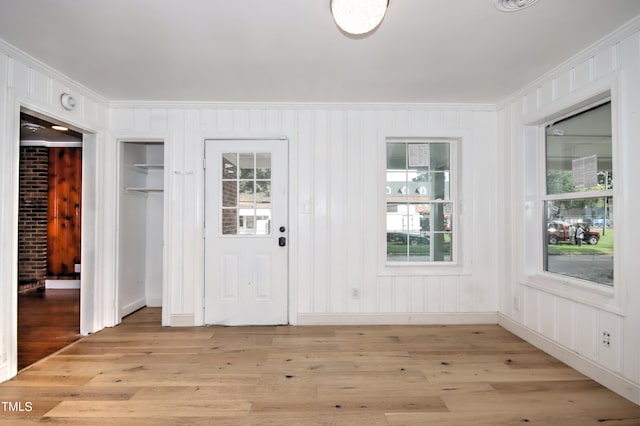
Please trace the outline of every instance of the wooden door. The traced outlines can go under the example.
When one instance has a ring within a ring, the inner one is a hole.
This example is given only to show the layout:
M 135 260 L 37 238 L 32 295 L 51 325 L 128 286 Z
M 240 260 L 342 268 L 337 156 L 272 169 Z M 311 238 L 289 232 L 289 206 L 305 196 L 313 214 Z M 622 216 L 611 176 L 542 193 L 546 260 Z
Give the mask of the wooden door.
M 80 263 L 81 243 L 81 205 L 82 183 L 82 148 L 74 147 L 52 147 L 49 152 L 49 192 L 48 215 L 48 247 L 47 276 L 55 278 L 70 278 L 74 275 L 75 265 Z

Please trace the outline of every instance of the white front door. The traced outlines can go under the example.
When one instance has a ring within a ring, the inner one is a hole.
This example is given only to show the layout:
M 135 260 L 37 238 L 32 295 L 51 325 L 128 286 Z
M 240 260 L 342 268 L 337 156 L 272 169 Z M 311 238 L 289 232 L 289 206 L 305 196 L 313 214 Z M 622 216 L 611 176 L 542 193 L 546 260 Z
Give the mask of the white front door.
M 225 325 L 271 325 L 288 323 L 288 274 L 287 171 L 287 140 L 205 140 L 205 323 Z

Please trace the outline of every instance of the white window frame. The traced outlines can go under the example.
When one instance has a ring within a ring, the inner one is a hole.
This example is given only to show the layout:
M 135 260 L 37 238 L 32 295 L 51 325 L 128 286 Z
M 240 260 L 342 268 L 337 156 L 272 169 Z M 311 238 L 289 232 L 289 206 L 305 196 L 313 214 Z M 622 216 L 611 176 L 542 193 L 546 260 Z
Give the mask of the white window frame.
M 531 132 L 536 134 L 536 149 L 537 155 L 534 159 L 537 178 L 535 200 L 524 197 L 524 226 L 532 228 L 532 233 L 525 235 L 525 246 L 523 254 L 522 284 L 560 297 L 578 302 L 620 315 L 624 315 L 621 300 L 622 293 L 618 271 L 619 256 L 614 256 L 614 286 L 609 286 L 545 271 L 543 262 L 546 225 L 544 221 L 544 202 L 553 196 L 546 197 L 546 172 L 545 127 L 547 123 L 577 114 L 598 105 L 611 101 L 612 119 L 612 150 L 614 177 L 619 171 L 617 154 L 619 150 L 617 103 L 617 80 L 612 76 L 575 92 L 563 99 L 557 101 L 549 106 L 524 117 L 524 133 Z M 582 198 L 602 196 L 601 191 L 589 191 L 578 194 Z M 605 191 L 615 199 L 620 200 L 620 185 L 614 185 L 612 193 Z M 619 237 L 614 242 L 614 253 L 619 253 Z M 619 209 L 614 209 L 612 221 L 620 223 L 617 218 Z M 525 158 L 523 168 L 527 168 Z
M 463 223 L 461 198 L 462 186 L 461 147 L 468 135 L 462 132 L 442 131 L 429 134 L 415 134 L 408 136 L 400 136 L 384 135 L 380 137 L 379 151 L 379 173 L 380 177 L 378 185 L 379 200 L 378 205 L 378 229 L 379 275 L 384 276 L 446 275 L 457 275 L 470 274 L 470 266 L 463 255 L 466 251 L 461 244 L 471 244 L 471 238 L 461 238 L 462 232 L 468 226 Z M 387 143 L 395 143 L 418 143 L 422 142 L 437 143 L 448 143 L 450 148 L 450 192 L 449 196 L 452 206 L 452 261 L 444 261 L 414 262 L 409 261 L 393 262 L 387 260 L 386 217 L 387 206 L 386 193 L 387 183 L 386 179 L 387 171 Z

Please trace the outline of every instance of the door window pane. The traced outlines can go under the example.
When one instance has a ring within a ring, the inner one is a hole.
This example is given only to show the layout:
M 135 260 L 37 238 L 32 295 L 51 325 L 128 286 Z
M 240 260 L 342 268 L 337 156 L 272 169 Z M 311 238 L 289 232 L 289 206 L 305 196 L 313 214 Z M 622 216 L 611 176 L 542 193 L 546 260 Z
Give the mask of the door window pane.
M 225 235 L 236 235 L 238 231 L 237 214 L 237 209 L 222 209 L 222 233 Z
M 256 181 L 256 203 L 259 208 L 266 208 L 270 206 L 271 202 L 271 181 Z
M 233 153 L 226 153 L 228 154 L 223 154 L 222 159 L 222 179 L 237 179 L 238 161 L 237 154 Z
M 250 209 L 254 207 L 254 181 L 240 181 L 239 186 L 239 204 L 240 208 Z
M 270 225 L 271 221 L 271 153 L 224 153 L 222 157 L 223 170 L 222 189 L 222 235 L 271 235 Z
M 230 181 L 222 181 L 222 207 L 237 207 L 237 181 L 234 180 Z
M 267 153 L 256 153 L 256 179 L 271 179 L 271 154 Z
M 253 179 L 255 175 L 255 164 L 254 160 L 255 158 L 255 154 L 239 154 L 240 172 L 240 179 Z

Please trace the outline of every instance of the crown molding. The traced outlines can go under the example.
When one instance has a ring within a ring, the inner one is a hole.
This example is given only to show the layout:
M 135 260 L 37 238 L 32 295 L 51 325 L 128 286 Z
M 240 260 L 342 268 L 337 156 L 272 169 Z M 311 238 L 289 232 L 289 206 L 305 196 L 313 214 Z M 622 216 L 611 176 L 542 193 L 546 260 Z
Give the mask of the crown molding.
M 605 48 L 616 44 L 628 37 L 640 31 L 640 14 L 628 22 L 563 62 L 527 85 L 518 90 L 506 98 L 501 100 L 496 103 L 496 111 L 502 110 L 512 103 L 543 84 L 543 82 L 557 75 L 563 71 L 574 68 L 594 56 Z
M 42 70 L 47 76 L 62 81 L 67 87 L 76 91 L 85 96 L 89 96 L 94 100 L 105 105 L 109 103 L 108 99 L 89 88 L 75 81 L 69 77 L 34 57 L 21 50 L 2 39 L 0 39 L 0 53 L 4 53 L 9 57 L 19 61 L 32 68 L 36 68 Z
M 332 102 L 334 103 L 312 102 L 230 102 L 206 101 L 197 102 L 183 101 L 132 101 L 120 100 L 108 102 L 109 107 L 113 109 L 125 108 L 138 109 L 264 109 L 287 110 L 307 110 L 312 109 L 335 110 L 358 110 L 362 111 L 375 110 L 413 110 L 436 111 L 467 111 L 496 112 L 496 104 L 468 103 L 349 103 Z

